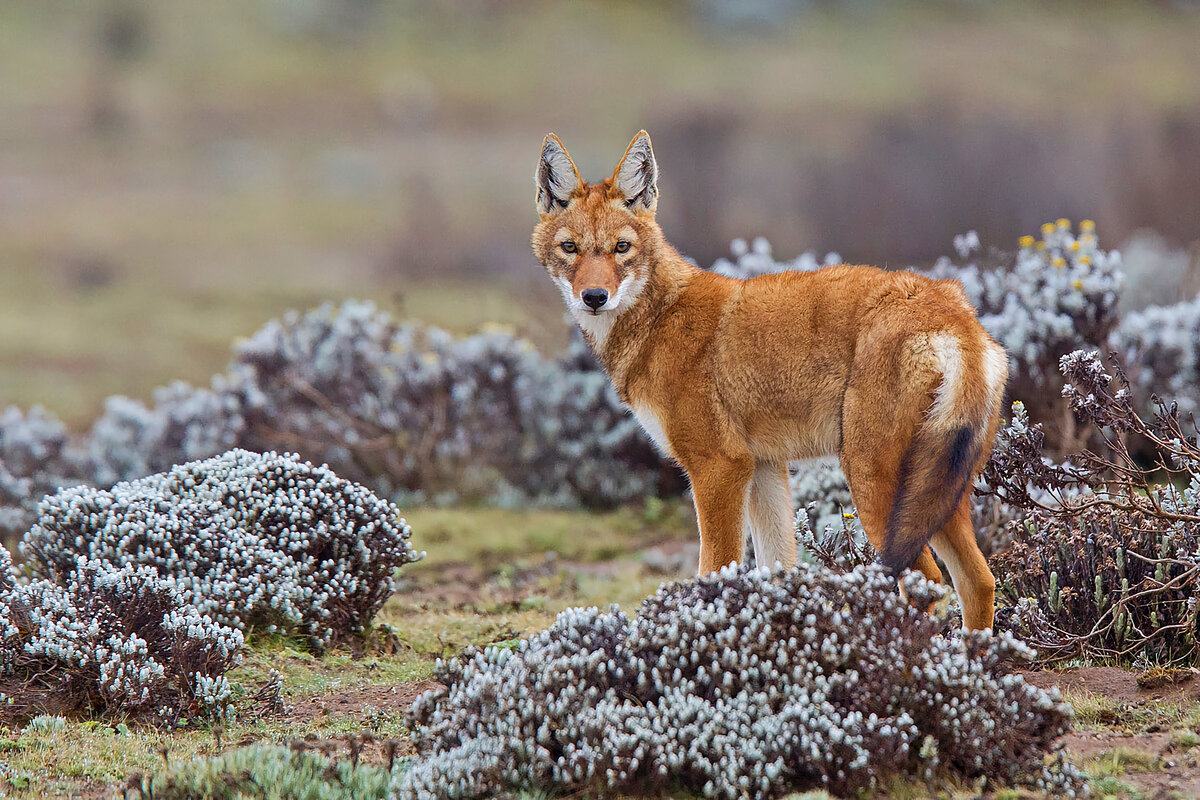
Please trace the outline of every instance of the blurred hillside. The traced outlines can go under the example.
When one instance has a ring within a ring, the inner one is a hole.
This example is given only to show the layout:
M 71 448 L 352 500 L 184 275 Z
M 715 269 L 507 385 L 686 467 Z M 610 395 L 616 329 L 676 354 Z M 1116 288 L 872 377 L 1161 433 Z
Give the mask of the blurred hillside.
M 1092 216 L 1111 246 L 1147 225 L 1181 248 L 1200 236 L 1200 15 L 1175 4 L 883 3 L 549 2 L 390 2 L 383 0 L 8 0 L 0 5 L 0 396 L 0 405 L 42 403 L 77 424 L 96 415 L 102 397 L 119 391 L 141 397 L 173 377 L 202 382 L 228 360 L 229 342 L 285 309 L 353 296 L 462 332 L 489 321 L 511 325 L 549 348 L 564 341 L 560 299 L 529 254 L 533 165 L 545 131 L 558 132 L 589 179 L 607 174 L 638 127 L 650 130 L 663 173 L 661 219 L 671 241 L 704 264 L 723 254 L 733 236 L 767 235 L 783 256 L 805 249 L 836 250 L 848 260 L 895 264 L 926 261 L 948 251 L 953 234 L 975 227 L 985 242 L 1007 245 L 1048 218 Z

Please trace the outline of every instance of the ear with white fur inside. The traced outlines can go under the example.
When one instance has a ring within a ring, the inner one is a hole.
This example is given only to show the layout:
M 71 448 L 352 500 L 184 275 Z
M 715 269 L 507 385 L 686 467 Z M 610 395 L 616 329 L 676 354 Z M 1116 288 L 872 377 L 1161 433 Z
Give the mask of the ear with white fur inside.
M 658 169 L 652 150 L 650 138 L 646 131 L 642 130 L 632 140 L 614 174 L 616 186 L 624 194 L 626 206 L 635 211 L 648 211 L 652 213 L 656 210 L 658 195 L 657 183 Z
M 538 212 L 543 215 L 553 214 L 564 209 L 568 206 L 571 194 L 583 183 L 578 170 L 561 142 L 554 134 L 550 132 L 545 138 L 535 177 L 535 182 L 537 187 L 536 204 Z

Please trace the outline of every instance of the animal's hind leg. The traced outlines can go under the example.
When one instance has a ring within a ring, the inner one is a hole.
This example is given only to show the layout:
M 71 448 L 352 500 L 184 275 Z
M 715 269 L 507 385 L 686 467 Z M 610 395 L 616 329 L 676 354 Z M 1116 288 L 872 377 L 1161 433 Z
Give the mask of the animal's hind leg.
M 950 520 L 931 540 L 932 545 L 947 567 L 951 575 L 955 589 L 962 603 L 964 627 L 970 630 L 990 629 L 993 625 L 995 580 L 977 543 L 970 515 L 970 496 L 968 492 L 963 498 Z
M 777 563 L 786 569 L 794 566 L 797 559 L 797 546 L 791 520 L 792 516 L 791 496 L 788 484 L 788 469 L 786 464 L 780 465 L 758 462 L 748 490 L 747 514 L 756 563 L 760 567 L 774 567 Z
M 924 417 L 917 409 L 903 417 L 899 411 L 904 407 L 920 409 L 917 403 L 897 403 L 892 414 L 885 413 L 852 387 L 847 390 L 843 413 L 843 444 L 840 458 L 859 517 L 869 541 L 887 562 L 891 545 L 887 540 L 887 526 L 896 498 L 901 475 L 901 460 Z M 942 575 L 928 546 L 921 546 L 906 565 L 918 570 L 931 580 L 941 583 Z

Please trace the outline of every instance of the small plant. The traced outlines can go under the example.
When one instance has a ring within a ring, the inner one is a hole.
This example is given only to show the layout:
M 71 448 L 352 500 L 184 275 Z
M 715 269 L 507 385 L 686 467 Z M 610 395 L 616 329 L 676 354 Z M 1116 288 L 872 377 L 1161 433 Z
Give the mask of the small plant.
M 413 741 L 421 758 L 395 782 L 394 797 L 478 797 L 537 788 L 568 792 L 650 793 L 676 787 L 714 797 L 775 797 L 796 789 L 823 788 L 840 795 L 866 790 L 896 776 L 934 782 L 946 776 L 995 783 L 1029 782 L 1060 798 L 1083 792 L 1083 779 L 1068 765 L 1046 768 L 1042 757 L 1070 724 L 1071 710 L 1052 693 L 1033 688 L 1004 665 L 1033 655 L 1009 635 L 972 634 L 958 640 L 937 635 L 943 623 L 903 602 L 884 568 L 866 565 L 844 573 L 800 567 L 776 574 L 729 566 L 718 575 L 662 587 L 630 622 L 619 610 L 571 609 L 561 614 L 553 627 L 512 649 L 471 650 L 436 667 L 435 678 L 446 686 L 421 695 L 413 707 Z M 909 597 L 921 604 L 939 597 L 940 589 L 912 574 L 904 580 Z
M 33 576 L 66 585 L 82 564 L 148 571 L 206 618 L 233 628 L 308 634 L 319 647 L 363 629 L 394 590 L 393 571 L 422 557 L 409 546 L 410 529 L 394 506 L 361 487 L 293 456 L 232 450 L 223 455 L 174 467 L 169 472 L 114 486 L 111 491 L 82 488 L 64 490 L 42 502 L 38 522 L 28 533 L 21 547 Z
M 1014 628 L 1047 659 L 1079 655 L 1126 661 L 1140 659 L 1156 664 L 1195 664 L 1200 656 L 1196 641 L 1200 634 L 1200 451 L 1194 429 L 1186 431 L 1175 406 L 1159 403 L 1158 413 L 1149 421 L 1136 411 L 1129 383 L 1114 359 L 1112 372 L 1106 371 L 1097 354 L 1078 351 L 1063 357 L 1061 365 L 1065 381 L 1063 394 L 1073 412 L 1092 426 L 1105 451 L 1085 451 L 1060 464 L 1042 456 L 1044 437 L 1040 425 L 1031 425 L 1023 408 L 1015 405 L 1012 422 L 1000 435 L 995 453 L 983 476 L 989 489 L 1025 515 L 1011 524 L 1015 530 L 1013 547 L 993 561 L 999 596 L 1011 606 L 1006 615 Z M 1153 464 L 1141 464 L 1130 451 L 1137 445 L 1153 455 Z
M 31 718 L 22 730 L 22 733 L 59 733 L 67 730 L 68 722 L 64 717 L 48 715 L 41 715 Z
M 148 800 L 238 800 L 251 797 L 273 800 L 369 800 L 386 798 L 393 766 L 381 767 L 360 763 L 354 750 L 350 758 L 336 759 L 312 750 L 302 741 L 288 746 L 255 744 L 212 757 L 195 759 L 171 770 L 152 775 L 135 774 L 127 782 L 127 797 Z

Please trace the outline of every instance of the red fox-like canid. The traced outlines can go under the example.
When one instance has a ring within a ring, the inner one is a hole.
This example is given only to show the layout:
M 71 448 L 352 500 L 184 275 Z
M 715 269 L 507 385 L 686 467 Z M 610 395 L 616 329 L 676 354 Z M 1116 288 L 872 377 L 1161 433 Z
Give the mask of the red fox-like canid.
M 647 133 L 635 136 L 610 179 L 586 184 L 558 137 L 546 136 L 536 172 L 536 206 L 541 218 L 532 235 L 533 250 L 561 291 L 568 308 L 620 394 L 656 445 L 685 469 L 693 488 L 701 538 L 699 573 L 706 574 L 741 558 L 748 527 L 757 564 L 792 566 L 796 559 L 788 478 L 788 461 L 837 453 L 864 528 L 884 564 L 897 574 L 911 566 L 938 582 L 942 578 L 929 544 L 945 562 L 961 599 L 967 629 L 992 627 L 995 582 L 975 539 L 969 508 L 969 489 L 990 453 L 1001 411 L 1009 364 L 1004 350 L 983 330 L 959 282 L 848 264 L 739 280 L 710 273 L 687 262 L 664 238 L 656 219 L 658 170 Z

